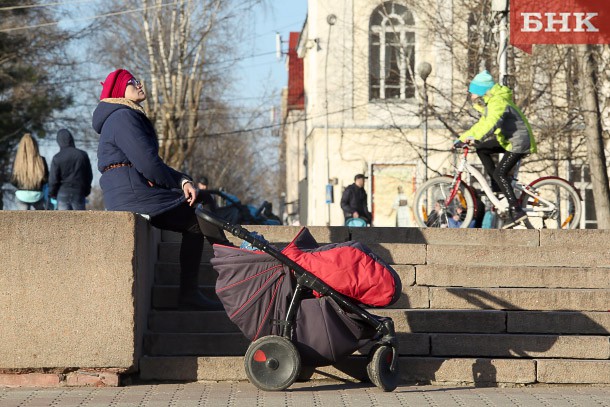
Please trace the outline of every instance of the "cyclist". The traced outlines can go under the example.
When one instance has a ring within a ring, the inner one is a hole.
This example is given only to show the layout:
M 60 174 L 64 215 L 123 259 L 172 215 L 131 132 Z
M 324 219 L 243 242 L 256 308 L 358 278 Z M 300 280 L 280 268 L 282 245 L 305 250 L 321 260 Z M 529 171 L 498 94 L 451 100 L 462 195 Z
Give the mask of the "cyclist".
M 502 192 L 506 198 L 509 205 L 509 211 L 512 221 L 504 226 L 504 228 L 512 227 L 528 217 L 518 204 L 511 182 L 511 178 L 509 174 L 517 162 L 527 155 L 537 151 L 536 144 L 531 127 L 521 110 L 514 104 L 512 90 L 506 86 L 496 84 L 488 71 L 483 71 L 475 76 L 469 86 L 470 99 L 475 109 L 481 113 L 481 117 L 478 122 L 460 136 L 454 145 L 459 146 L 465 143 L 475 143 L 477 150 L 477 154 L 490 178 L 494 192 Z M 493 159 L 492 154 L 504 153 L 497 167 Z

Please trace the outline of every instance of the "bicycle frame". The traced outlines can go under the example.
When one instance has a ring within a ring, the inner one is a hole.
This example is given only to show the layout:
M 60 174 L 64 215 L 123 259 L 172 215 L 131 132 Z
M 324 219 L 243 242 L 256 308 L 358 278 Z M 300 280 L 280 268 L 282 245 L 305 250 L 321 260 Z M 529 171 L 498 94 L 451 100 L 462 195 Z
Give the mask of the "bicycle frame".
M 505 200 L 499 200 L 493 192 L 484 175 L 475 167 L 468 163 L 467 157 L 469 150 L 468 146 L 463 148 L 464 153 L 460 162 L 455 168 L 455 172 L 452 191 L 445 204 L 447 206 L 454 198 L 457 193 L 460 183 L 468 184 L 461 179 L 464 172 L 475 177 L 481 186 L 482 190 L 499 212 L 505 212 L 508 208 L 508 202 Z M 538 202 L 546 205 L 546 207 L 534 210 L 529 210 L 529 212 L 541 212 L 554 211 L 556 208 L 555 204 L 541 197 L 528 187 L 516 180 L 514 188 L 522 193 L 519 198 L 519 203 L 521 203 L 524 196 L 524 193 L 535 198 Z

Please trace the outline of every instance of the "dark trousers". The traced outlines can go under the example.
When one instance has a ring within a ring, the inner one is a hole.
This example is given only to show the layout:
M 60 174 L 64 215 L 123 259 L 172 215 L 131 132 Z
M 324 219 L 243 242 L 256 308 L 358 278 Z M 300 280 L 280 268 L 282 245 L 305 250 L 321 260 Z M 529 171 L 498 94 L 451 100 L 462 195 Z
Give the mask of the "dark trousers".
M 70 190 L 60 189 L 56 197 L 57 201 L 57 210 L 86 210 L 86 197 L 79 192 Z
M 173 231 L 182 233 L 182 240 L 180 248 L 180 289 L 181 293 L 198 288 L 199 267 L 201 260 L 204 244 L 204 236 L 212 244 L 219 243 L 226 244 L 230 244 L 222 230 L 217 227 L 206 222 L 202 219 L 199 219 L 195 213 L 195 207 L 190 206 L 185 202 L 180 205 L 168 211 L 151 218 L 151 224 L 160 229 Z M 204 201 L 204 209 L 210 209 L 205 207 L 207 206 Z
M 513 167 L 527 154 L 513 153 L 505 150 L 499 143 L 496 138 L 477 144 L 477 154 L 487 173 L 491 178 L 491 187 L 494 192 L 502 192 L 506 197 L 509 205 L 513 208 L 517 206 L 517 199 L 514 192 L 509 174 Z M 504 155 L 496 167 L 492 154 L 498 154 L 503 153 Z

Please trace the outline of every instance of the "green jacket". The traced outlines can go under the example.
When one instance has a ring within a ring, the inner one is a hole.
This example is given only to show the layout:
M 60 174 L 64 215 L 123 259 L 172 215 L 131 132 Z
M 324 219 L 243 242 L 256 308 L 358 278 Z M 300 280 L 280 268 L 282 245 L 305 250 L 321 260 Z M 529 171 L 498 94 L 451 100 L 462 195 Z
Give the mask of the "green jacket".
M 464 142 L 468 139 L 473 139 L 477 141 L 484 141 L 490 137 L 495 136 L 499 143 L 505 150 L 522 154 L 535 153 L 537 150 L 536 144 L 531 127 L 524 115 L 514 103 L 512 99 L 512 91 L 508 87 L 495 84 L 487 93 L 483 98 L 485 106 L 474 106 L 482 115 L 478 122 L 460 136 L 459 140 Z

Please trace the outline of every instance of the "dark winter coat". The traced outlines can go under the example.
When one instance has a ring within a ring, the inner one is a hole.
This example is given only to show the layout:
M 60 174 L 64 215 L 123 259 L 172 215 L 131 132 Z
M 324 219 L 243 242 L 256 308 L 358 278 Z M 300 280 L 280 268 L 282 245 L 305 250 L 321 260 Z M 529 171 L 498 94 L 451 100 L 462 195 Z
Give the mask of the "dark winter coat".
M 367 220 L 370 224 L 372 220 L 372 216 L 367 207 L 367 195 L 365 189 L 358 187 L 354 182 L 345 189 L 341 199 L 341 207 L 344 213 L 346 219 L 353 217 L 353 212 L 358 212 L 359 216 Z
M 63 129 L 58 132 L 57 138 L 57 142 L 60 147 L 60 152 L 55 155 L 52 160 L 49 178 L 49 196 L 56 197 L 60 191 L 74 193 L 85 197 L 89 195 L 91 191 L 91 185 L 93 178 L 91 164 L 87 153 L 79 149 L 75 148 L 74 140 L 71 133 L 67 130 Z
M 154 127 L 140 106 L 127 99 L 109 99 L 101 100 L 93 114 L 93 127 L 100 135 L 98 150 L 98 168 L 101 173 L 100 185 L 103 192 L 105 207 L 109 210 L 136 212 L 153 216 L 163 213 L 181 204 L 185 199 L 181 186 L 182 180 L 190 178 L 166 165 L 159 156 L 159 146 Z M 117 164 L 126 164 L 116 168 L 108 169 L 108 167 Z

